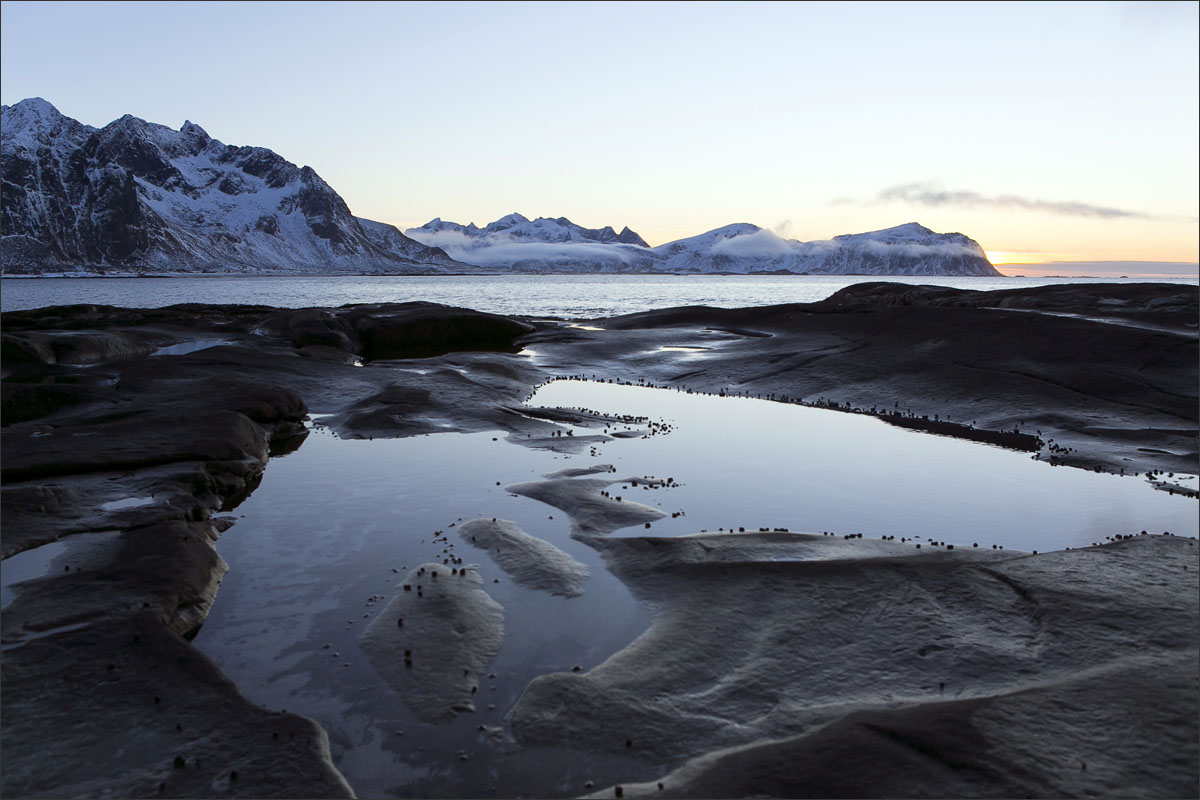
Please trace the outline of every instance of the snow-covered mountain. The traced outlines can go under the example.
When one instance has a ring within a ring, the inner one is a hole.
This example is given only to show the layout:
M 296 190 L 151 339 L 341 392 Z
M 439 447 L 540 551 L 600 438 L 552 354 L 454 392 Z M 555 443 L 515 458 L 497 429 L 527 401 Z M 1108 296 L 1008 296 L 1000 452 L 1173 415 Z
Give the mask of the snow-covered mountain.
M 650 247 L 637 233 L 626 227 L 618 234 L 610 225 L 600 229 L 587 229 L 573 223 L 565 217 L 552 218 L 540 217 L 532 221 L 517 213 L 512 213 L 482 228 L 471 223 L 465 226 L 436 218 L 419 228 L 410 229 L 407 233 L 419 232 L 427 234 L 457 234 L 462 237 L 463 246 L 494 244 L 496 239 L 502 236 L 509 241 L 535 241 L 557 243 L 570 242 L 577 243 L 584 242 L 629 244 L 645 247 Z
M 960 233 L 938 234 L 916 223 L 866 233 L 835 236 L 832 240 L 805 242 L 785 239 L 749 223 L 738 223 L 652 248 L 626 227 L 618 236 L 611 227 L 598 230 L 583 229 L 564 218 L 530 220 L 518 214 L 511 214 L 482 228 L 435 219 L 425 225 L 405 231 L 409 236 L 428 245 L 441 247 L 456 259 L 484 267 L 501 267 L 519 272 L 650 272 L 698 274 L 752 273 L 999 276 L 979 244 Z
M 266 148 L 228 146 L 210 137 L 202 128 L 188 121 L 178 131 L 127 115 L 97 130 L 64 116 L 45 100 L 33 98 L 2 108 L 2 265 L 5 273 L 85 271 L 438 273 L 472 271 L 440 251 L 409 239 L 393 226 L 355 218 L 339 195 L 308 166 L 300 168 Z
M 299 167 L 266 148 L 228 146 L 210 137 L 201 127 L 187 121 L 178 131 L 127 115 L 97 130 L 65 116 L 44 100 L 35 97 L 1 109 L 2 199 L 0 262 L 6 274 L 79 271 L 435 274 L 471 272 L 574 273 L 764 273 L 898 275 L 998 275 L 977 243 L 961 234 L 937 234 L 915 223 L 815 242 L 788 241 L 752 224 L 735 224 L 652 248 L 631 229 L 584 228 L 563 217 L 533 219 L 513 213 L 481 228 L 437 219 L 403 234 L 394 226 L 354 217 L 341 197 L 309 167 Z
M 458 260 L 480 266 L 520 272 L 628 272 L 651 271 L 653 262 L 648 244 L 638 234 L 626 227 L 618 234 L 610 225 L 599 229 L 584 228 L 563 217 L 529 219 L 514 212 L 481 228 L 472 223 L 465 225 L 436 218 L 420 227 L 406 230 L 406 235 L 429 246 L 439 247 Z

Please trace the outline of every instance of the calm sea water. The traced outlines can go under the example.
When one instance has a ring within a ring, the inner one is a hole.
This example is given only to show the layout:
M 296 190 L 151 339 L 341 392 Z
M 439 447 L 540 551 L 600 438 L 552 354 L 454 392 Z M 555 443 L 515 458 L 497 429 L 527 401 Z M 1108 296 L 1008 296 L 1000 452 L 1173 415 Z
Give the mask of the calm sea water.
M 601 317 L 683 305 L 738 307 L 822 300 L 845 286 L 879 279 L 865 276 L 819 276 L 519 275 L 426 277 L 420 276 L 204 276 L 149 278 L 6 278 L 0 281 L 0 310 L 5 311 L 81 303 L 150 308 L 182 303 L 257 304 L 288 308 L 383 302 L 428 301 L 501 314 L 579 318 Z M 888 277 L 888 281 L 984 290 L 1068 283 L 1107 283 L 1114 279 L 1084 278 L 1017 278 L 923 277 Z M 1148 282 L 1197 284 L 1183 279 L 1159 279 Z

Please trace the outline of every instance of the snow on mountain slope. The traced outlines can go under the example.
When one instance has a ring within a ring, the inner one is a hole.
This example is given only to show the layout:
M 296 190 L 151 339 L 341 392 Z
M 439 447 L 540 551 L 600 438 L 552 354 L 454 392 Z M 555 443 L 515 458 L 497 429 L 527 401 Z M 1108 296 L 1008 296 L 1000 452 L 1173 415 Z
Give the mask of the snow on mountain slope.
M 1000 274 L 990 263 L 981 247 L 975 241 L 960 233 L 938 234 L 916 223 L 908 223 L 893 228 L 858 234 L 847 234 L 836 236 L 828 242 L 808 243 L 812 249 L 809 256 L 816 272 L 818 266 L 821 274 L 855 274 L 960 275 L 993 276 Z
M 407 238 L 394 227 L 353 217 L 341 197 L 309 167 L 298 167 L 266 148 L 226 146 L 189 121 L 177 131 L 127 115 L 97 130 L 64 116 L 46 101 L 36 97 L 3 108 L 0 122 L 3 178 L 2 259 L 6 274 L 70 270 L 268 272 L 439 273 L 471 270 L 440 251 Z
M 485 267 L 503 267 L 522 272 L 615 272 L 648 271 L 653 260 L 647 256 L 648 244 L 627 226 L 619 234 L 610 226 L 598 229 L 583 228 L 564 217 L 529 219 L 514 212 L 481 228 L 472 223 L 464 225 L 435 218 L 423 226 L 406 230 L 406 235 L 427 245 L 439 247 L 458 260 Z
M 916 223 L 866 233 L 841 235 L 826 241 L 801 242 L 783 239 L 771 232 L 748 224 L 730 225 L 701 235 L 660 246 L 654 250 L 664 259 L 659 268 L 674 272 L 729 273 L 772 272 L 806 274 L 917 275 L 961 275 L 992 276 L 999 275 L 976 242 L 959 233 L 938 234 Z
M 127 115 L 98 130 L 66 117 L 43 99 L 32 98 L 2 109 L 0 145 L 2 152 L 2 265 L 5 273 L 84 271 L 350 272 L 358 274 L 439 274 L 477 271 L 539 273 L 772 273 L 896 275 L 998 275 L 977 243 L 961 234 L 937 234 L 915 223 L 818 242 L 788 241 L 752 224 L 735 224 L 652 248 L 631 229 L 584 228 L 563 217 L 529 219 L 514 212 L 482 228 L 437 219 L 403 234 L 393 226 L 354 217 L 341 197 L 309 167 L 298 167 L 266 148 L 227 146 L 188 120 L 178 131 Z
M 482 228 L 437 219 L 405 233 L 422 243 L 440 246 L 458 260 L 484 267 L 503 268 L 518 272 L 604 272 L 853 274 L 876 275 L 999 275 L 977 243 L 960 233 L 938 234 L 914 222 L 874 232 L 836 236 L 828 241 L 802 242 L 784 239 L 769 231 L 747 223 L 737 223 L 652 248 L 627 228 L 618 236 L 611 227 L 598 230 L 582 229 L 564 218 L 530 220 L 518 214 L 511 214 Z

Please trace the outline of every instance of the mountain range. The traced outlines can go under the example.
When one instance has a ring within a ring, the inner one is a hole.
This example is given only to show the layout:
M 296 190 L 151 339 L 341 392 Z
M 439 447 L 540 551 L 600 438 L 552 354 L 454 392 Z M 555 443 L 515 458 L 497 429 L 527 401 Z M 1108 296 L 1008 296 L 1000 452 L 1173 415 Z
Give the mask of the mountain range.
M 406 230 L 405 234 L 420 242 L 440 248 L 459 261 L 487 267 L 538 273 L 583 272 L 705 274 L 745 274 L 754 273 L 880 275 L 999 275 L 977 243 L 960 233 L 938 234 L 914 222 L 874 232 L 836 236 L 828 241 L 801 242 L 782 238 L 768 230 L 746 223 L 731 224 L 699 235 L 652 247 L 627 227 L 618 235 L 612 228 L 584 229 L 563 218 L 530 220 L 515 212 L 482 228 L 435 219 L 426 225 Z
M 403 232 L 391 225 L 353 216 L 344 200 L 310 166 L 299 167 L 266 148 L 225 145 L 188 120 L 178 131 L 127 115 L 99 129 L 72 120 L 39 97 L 2 107 L 0 126 L 3 189 L 0 259 L 4 274 L 181 272 L 402 274 L 525 273 L 771 273 L 897 275 L 998 275 L 977 243 L 960 233 L 938 234 L 916 223 L 816 242 L 789 241 L 754 225 L 741 222 L 653 248 L 629 227 L 586 229 L 563 217 L 530 219 L 513 213 L 481 228 L 437 219 Z

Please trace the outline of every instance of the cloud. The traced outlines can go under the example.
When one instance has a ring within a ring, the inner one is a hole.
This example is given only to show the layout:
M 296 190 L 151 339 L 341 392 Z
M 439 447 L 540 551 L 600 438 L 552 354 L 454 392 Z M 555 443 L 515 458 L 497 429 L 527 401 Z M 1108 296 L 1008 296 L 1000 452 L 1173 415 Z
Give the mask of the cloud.
M 1195 222 L 1197 218 L 1152 214 L 1130 210 L 1102 206 L 1076 201 L 1056 201 L 1023 197 L 1010 194 L 990 196 L 967 190 L 950 191 L 938 189 L 931 183 L 913 182 L 892 187 L 881 192 L 877 198 L 878 202 L 899 201 L 935 207 L 952 206 L 967 208 L 1008 208 L 1080 217 L 1104 219 L 1127 219 L 1181 221 Z
M 894 258 L 898 257 L 915 258 L 967 257 L 986 256 L 975 244 L 967 242 L 941 242 L 931 243 L 883 241 L 866 238 L 862 234 L 846 236 L 846 240 L 824 240 L 808 242 L 801 245 L 809 254 L 828 257 L 842 249 L 852 252 L 857 251 L 882 258 Z
M 419 228 L 413 228 L 405 231 L 405 235 L 427 246 L 442 248 L 448 255 L 457 260 L 464 260 L 460 257 L 478 245 L 478 240 L 456 230 L 429 231 Z
M 457 231 L 442 231 L 432 232 L 411 229 L 405 233 L 423 244 L 440 247 L 456 260 L 484 267 L 503 266 L 525 261 L 572 262 L 588 261 L 627 264 L 648 256 L 645 250 L 631 245 L 582 242 L 567 242 L 557 243 L 525 240 L 501 235 L 491 235 L 487 237 L 472 237 Z
M 465 258 L 466 262 L 483 266 L 498 266 L 527 261 L 540 261 L 573 262 L 582 261 L 620 263 L 629 263 L 635 259 L 648 257 L 644 250 L 634 246 L 593 243 L 555 243 L 529 241 L 489 245 L 471 251 Z
M 795 252 L 795 244 L 781 238 L 773 232 L 763 229 L 753 233 L 731 236 L 712 245 L 710 249 L 712 253 L 739 258 L 753 258 L 768 259 L 788 255 Z
M 781 237 L 786 238 L 790 235 L 793 225 L 792 221 L 789 219 L 784 219 L 776 224 L 772 229 L 774 233 Z
M 927 244 L 900 242 L 867 241 L 859 243 L 865 251 L 880 255 L 900 255 L 917 258 L 929 258 L 939 256 L 955 257 L 986 256 L 976 245 L 960 242 L 944 242 L 932 244 Z

